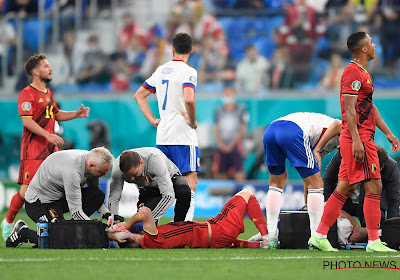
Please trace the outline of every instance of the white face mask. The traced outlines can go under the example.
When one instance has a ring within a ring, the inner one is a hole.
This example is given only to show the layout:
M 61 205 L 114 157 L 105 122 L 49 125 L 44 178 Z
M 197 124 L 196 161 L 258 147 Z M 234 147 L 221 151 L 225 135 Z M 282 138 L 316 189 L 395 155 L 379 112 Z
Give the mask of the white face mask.
M 234 104 L 235 102 L 235 97 L 224 97 L 222 98 L 223 104 L 227 105 L 225 104 Z

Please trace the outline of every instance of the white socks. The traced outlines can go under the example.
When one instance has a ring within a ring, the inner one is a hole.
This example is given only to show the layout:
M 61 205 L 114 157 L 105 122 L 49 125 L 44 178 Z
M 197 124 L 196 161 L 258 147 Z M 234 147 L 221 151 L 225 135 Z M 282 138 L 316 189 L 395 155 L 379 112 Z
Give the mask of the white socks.
M 278 188 L 269 186 L 269 188 L 266 201 L 267 217 L 267 227 L 269 234 L 269 238 L 277 238 L 278 236 L 277 225 L 280 211 L 281 203 L 281 198 L 283 190 Z
M 191 191 L 191 197 L 190 206 L 186 215 L 185 220 L 186 221 L 193 221 L 194 213 L 195 203 L 194 196 L 195 192 L 193 191 Z
M 315 234 L 316 231 L 321 219 L 323 213 L 324 207 L 324 203 L 323 188 L 319 188 L 321 189 L 309 189 L 308 191 L 307 200 L 308 216 L 309 214 L 310 226 L 311 234 Z

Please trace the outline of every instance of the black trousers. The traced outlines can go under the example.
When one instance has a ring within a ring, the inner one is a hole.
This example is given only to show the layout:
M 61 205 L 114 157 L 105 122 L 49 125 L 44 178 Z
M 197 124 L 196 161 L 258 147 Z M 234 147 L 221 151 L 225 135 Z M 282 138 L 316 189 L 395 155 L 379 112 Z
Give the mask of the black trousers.
M 63 214 L 69 212 L 69 208 L 65 197 L 59 200 L 51 203 L 41 203 L 39 199 L 33 203 L 25 202 L 25 206 L 26 212 L 31 219 L 36 223 L 41 216 L 46 216 L 49 222 L 52 218 L 49 211 L 51 208 L 57 212 L 59 220 L 64 220 Z M 98 210 L 104 202 L 105 195 L 101 189 L 97 188 L 92 188 L 86 187 L 81 189 L 82 195 L 82 205 L 83 211 L 87 216 L 91 216 L 94 212 Z
M 176 201 L 174 212 L 174 222 L 184 221 L 188 210 L 190 206 L 191 195 L 191 191 L 188 183 L 185 178 L 181 175 L 177 175 L 172 178 L 172 180 Z M 157 206 L 162 197 L 160 193 L 158 188 L 156 189 L 147 189 L 139 190 L 139 194 L 138 207 L 142 204 L 152 210 Z

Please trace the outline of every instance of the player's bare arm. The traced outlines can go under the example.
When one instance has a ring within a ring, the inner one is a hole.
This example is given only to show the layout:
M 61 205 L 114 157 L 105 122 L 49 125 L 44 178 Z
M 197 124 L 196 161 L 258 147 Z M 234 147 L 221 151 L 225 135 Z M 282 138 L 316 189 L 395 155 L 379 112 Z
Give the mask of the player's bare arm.
M 149 106 L 149 104 L 147 98 L 151 93 L 151 92 L 146 89 L 142 86 L 141 86 L 134 95 L 135 101 L 138 103 L 139 107 L 143 114 L 150 123 L 155 127 L 157 127 L 161 119 L 157 119 L 152 112 Z
M 157 234 L 157 230 L 156 225 L 152 216 L 151 210 L 147 207 L 145 206 L 141 208 L 140 209 L 140 210 L 125 223 L 125 228 L 129 229 L 136 223 L 142 221 L 143 223 L 143 229 L 152 234 Z
M 58 121 L 66 121 L 77 118 L 85 118 L 89 116 L 90 108 L 88 107 L 84 107 L 84 105 L 82 103 L 80 107 L 75 111 L 65 111 L 59 110 L 56 114 L 55 119 Z
M 321 168 L 321 158 L 320 151 L 325 145 L 329 140 L 338 135 L 339 135 L 342 129 L 342 125 L 341 127 L 342 122 L 341 121 L 336 119 L 327 129 L 325 133 L 323 135 L 320 140 L 314 148 L 313 151 L 314 151 L 314 155 L 318 163 L 320 170 Z
M 357 100 L 357 96 L 343 96 L 344 105 L 346 120 L 352 140 L 352 145 L 353 155 L 358 162 L 363 162 L 364 158 L 364 148 L 359 135 L 358 129 L 358 125 L 356 109 Z
M 187 113 L 187 118 L 183 112 L 182 114 L 185 118 L 188 125 L 195 129 L 197 128 L 196 112 L 196 108 L 195 93 L 193 88 L 188 87 L 184 89 L 185 106 Z
M 391 144 L 392 145 L 392 149 L 391 149 L 393 153 L 397 152 L 400 150 L 400 146 L 398 138 L 392 133 L 390 129 L 386 124 L 383 119 L 377 107 L 376 107 L 374 103 L 373 106 L 375 112 L 375 116 L 376 126 L 384 133 L 388 140 Z
M 52 134 L 47 131 L 40 126 L 30 117 L 22 117 L 24 118 L 21 118 L 24 128 L 25 126 L 28 130 L 37 135 L 43 137 L 52 144 L 53 144 L 59 147 L 64 145 L 64 140 L 60 137 L 54 134 Z

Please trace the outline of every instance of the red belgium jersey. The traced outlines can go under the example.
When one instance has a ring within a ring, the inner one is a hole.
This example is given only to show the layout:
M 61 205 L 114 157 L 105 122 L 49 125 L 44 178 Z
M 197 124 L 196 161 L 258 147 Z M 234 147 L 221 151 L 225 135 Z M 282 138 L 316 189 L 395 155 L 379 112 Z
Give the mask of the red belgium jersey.
M 18 108 L 20 117 L 23 118 L 30 117 L 41 127 L 50 133 L 54 135 L 55 115 L 59 110 L 55 100 L 54 95 L 48 88 L 46 94 L 30 85 L 23 89 L 19 95 L 18 102 Z M 58 150 L 57 146 L 53 145 L 44 138 L 33 133 L 25 127 L 23 129 L 23 136 L 21 146 L 21 160 L 35 160 L 44 159 L 52 153 Z
M 343 96 L 354 96 L 357 100 L 356 108 L 357 120 L 357 126 L 361 141 L 368 141 L 374 139 L 376 121 L 375 123 L 375 114 L 373 106 L 372 96 L 374 91 L 374 87 L 372 79 L 368 71 L 354 61 L 352 61 L 345 69 L 342 75 L 341 81 L 340 102 L 341 103 L 342 123 L 341 141 L 350 142 L 352 141 L 346 120 Z
M 144 237 L 141 242 L 142 248 L 161 248 L 165 249 L 172 248 L 203 248 L 208 247 L 209 243 L 208 232 L 208 227 L 206 222 L 173 222 L 163 225 L 157 226 L 158 233 L 153 235 L 144 230 Z

